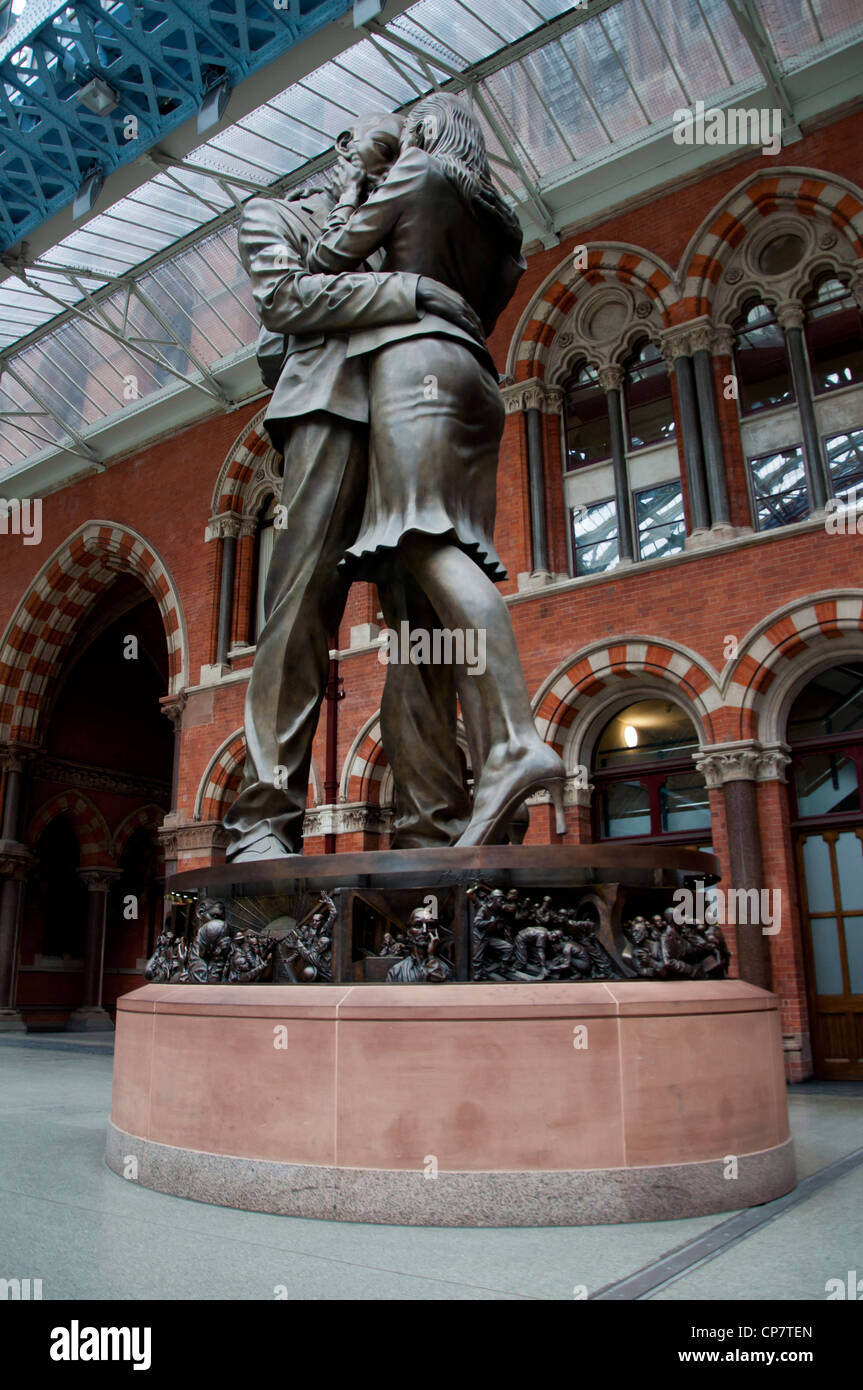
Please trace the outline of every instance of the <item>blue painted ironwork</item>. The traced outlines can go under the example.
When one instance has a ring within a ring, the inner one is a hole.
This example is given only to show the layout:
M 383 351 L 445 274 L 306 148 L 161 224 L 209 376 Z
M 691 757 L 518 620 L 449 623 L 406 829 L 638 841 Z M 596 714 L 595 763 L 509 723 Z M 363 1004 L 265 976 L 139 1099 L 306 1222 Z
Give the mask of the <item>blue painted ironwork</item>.
M 53 5 L 36 25 L 21 26 L 20 40 L 10 33 L 0 52 L 0 250 L 6 250 L 72 201 L 87 175 L 100 168 L 105 175 L 135 159 L 195 114 L 208 90 L 226 78 L 233 87 L 273 61 L 321 27 L 350 11 L 352 0 L 75 0 L 75 4 Z M 119 98 L 113 110 L 98 116 L 75 98 L 83 87 L 99 76 Z

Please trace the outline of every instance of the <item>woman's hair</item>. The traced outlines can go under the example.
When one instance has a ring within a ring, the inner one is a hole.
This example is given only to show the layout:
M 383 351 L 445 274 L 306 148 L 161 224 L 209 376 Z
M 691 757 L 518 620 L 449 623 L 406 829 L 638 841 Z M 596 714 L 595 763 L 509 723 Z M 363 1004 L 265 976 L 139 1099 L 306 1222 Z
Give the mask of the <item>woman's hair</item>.
M 493 186 L 484 136 L 481 127 L 466 103 L 454 94 L 436 93 L 421 100 L 406 116 L 401 138 L 402 150 L 416 145 L 435 158 L 476 217 L 495 224 L 500 235 L 504 237 L 511 255 L 518 256 L 522 242 L 522 231 L 515 213 Z

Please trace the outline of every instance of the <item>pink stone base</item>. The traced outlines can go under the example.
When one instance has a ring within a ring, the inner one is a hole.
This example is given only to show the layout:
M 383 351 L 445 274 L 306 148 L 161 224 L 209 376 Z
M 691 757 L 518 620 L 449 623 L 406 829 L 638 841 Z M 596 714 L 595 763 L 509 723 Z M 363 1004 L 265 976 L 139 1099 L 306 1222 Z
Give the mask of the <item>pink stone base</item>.
M 147 986 L 119 999 L 108 1162 L 119 1173 L 134 1154 L 140 1182 L 156 1189 L 231 1206 L 329 1218 L 413 1224 L 542 1225 L 674 1217 L 734 1209 L 770 1200 L 794 1187 L 777 998 L 733 979 L 720 982 L 406 986 Z M 737 1178 L 726 1177 L 729 1156 L 737 1158 Z

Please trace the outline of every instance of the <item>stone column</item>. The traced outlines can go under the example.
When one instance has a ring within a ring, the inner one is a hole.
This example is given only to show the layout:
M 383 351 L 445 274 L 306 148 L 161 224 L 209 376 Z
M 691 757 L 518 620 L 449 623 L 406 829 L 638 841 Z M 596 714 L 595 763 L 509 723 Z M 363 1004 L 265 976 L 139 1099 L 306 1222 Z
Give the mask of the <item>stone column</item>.
M 731 528 L 731 522 L 725 464 L 715 390 L 713 363 L 714 350 L 721 355 L 721 351 L 726 345 L 717 335 L 712 324 L 699 324 L 692 329 L 690 340 L 700 422 L 712 528 Z
M 562 393 L 559 389 L 546 387 L 537 377 L 523 382 L 510 384 L 501 388 L 507 415 L 521 413 L 524 419 L 526 448 L 530 536 L 530 570 L 518 576 L 519 591 L 550 584 L 557 578 L 551 569 L 547 524 L 547 461 L 545 445 L 545 416 L 551 414 L 561 416 L 563 407 Z
M 765 888 L 761 837 L 758 817 L 757 782 L 783 776 L 784 763 L 778 759 L 776 750 L 766 750 L 754 740 L 705 747 L 695 762 L 709 789 L 721 788 L 724 800 L 729 862 L 730 883 L 721 887 L 760 891 Z M 767 990 L 772 988 L 769 937 L 762 932 L 762 923 L 740 924 L 737 929 L 737 953 L 739 974 L 742 979 Z
M 0 892 L 0 1032 L 27 1032 L 20 1010 L 15 1005 L 20 927 L 23 909 L 26 878 L 35 862 L 34 858 L 24 845 L 4 840 L 0 860 L 0 874 L 3 880 Z
M 599 369 L 599 380 L 606 393 L 609 417 L 619 541 L 620 564 L 632 564 L 635 557 L 634 537 L 621 404 L 622 368 L 617 365 L 607 365 Z
M 84 982 L 82 1003 L 70 1016 L 66 1026 L 69 1031 L 103 1031 L 113 1028 L 109 1014 L 102 1006 L 102 991 L 106 925 L 107 897 L 111 882 L 120 876 L 120 870 L 100 867 L 78 870 L 80 876 L 87 886 L 89 893 L 84 962 Z
M 2 881 L 0 892 L 0 1032 L 22 1032 L 26 1030 L 20 1010 L 15 1005 L 20 928 L 23 909 L 26 877 L 35 861 L 29 850 L 20 840 L 23 832 L 22 813 L 26 763 L 38 750 L 27 746 L 9 745 L 2 751 L 5 779 L 2 830 L 0 842 L 0 874 Z
M 179 778 L 182 743 L 182 717 L 187 701 L 186 691 L 160 698 L 161 711 L 171 722 L 174 733 L 170 810 L 164 819 L 159 835 L 170 835 L 177 827 L 179 819 Z M 177 871 L 176 853 L 172 859 L 169 849 L 176 842 L 166 839 L 164 843 L 165 849 L 165 869 L 166 877 Z
M 243 516 L 240 520 L 236 543 L 235 569 L 231 639 L 229 646 L 247 646 L 257 638 L 252 631 L 252 598 L 255 586 L 255 537 L 258 526 L 257 516 Z
M 231 642 L 235 584 L 237 539 L 240 533 L 241 518 L 235 513 L 227 512 L 210 518 L 205 533 L 205 541 L 216 541 L 220 550 L 220 573 L 215 664 L 217 669 L 227 665 L 229 647 Z
M 698 537 L 710 528 L 710 515 L 706 476 L 689 334 L 678 330 L 663 335 L 663 353 L 667 368 L 674 371 L 680 419 L 681 441 L 689 502 L 690 524 L 689 537 Z
M 805 314 L 803 306 L 798 301 L 789 300 L 777 306 L 776 316 L 785 333 L 794 387 L 801 424 L 804 457 L 811 512 L 822 512 L 831 491 L 817 423 L 803 329 Z

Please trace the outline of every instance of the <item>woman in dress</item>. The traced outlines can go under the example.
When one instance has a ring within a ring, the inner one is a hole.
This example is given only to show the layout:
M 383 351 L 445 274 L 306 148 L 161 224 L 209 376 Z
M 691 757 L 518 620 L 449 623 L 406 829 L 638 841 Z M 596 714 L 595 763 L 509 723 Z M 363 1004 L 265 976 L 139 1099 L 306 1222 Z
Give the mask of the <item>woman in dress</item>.
M 464 329 L 427 313 L 413 325 L 371 329 L 352 336 L 348 354 L 369 354 L 370 396 L 369 484 L 360 534 L 346 557 L 356 576 L 380 583 L 399 559 L 413 576 L 446 629 L 485 631 L 485 668 L 459 672 L 458 683 L 465 723 L 473 730 L 473 751 L 481 749 L 471 818 L 457 845 L 500 841 L 514 811 L 528 794 L 545 786 L 555 802 L 558 833 L 563 833 L 563 763 L 536 731 L 507 606 L 494 584 L 506 575 L 493 544 L 498 452 L 505 414 L 494 366 L 486 348 Z M 357 269 L 376 249 L 384 250 L 384 268 L 432 278 L 460 293 L 489 334 L 524 271 L 519 223 L 492 185 L 482 132 L 465 103 L 450 94 L 436 94 L 420 102 L 406 118 L 399 158 L 363 204 L 360 177 L 346 181 L 345 192 L 309 257 L 310 269 L 334 273 Z M 350 159 L 350 139 L 339 146 Z

